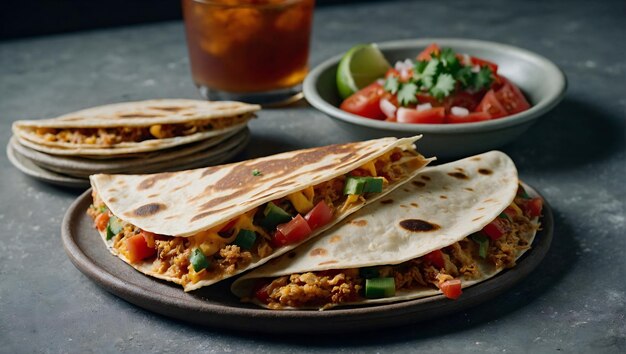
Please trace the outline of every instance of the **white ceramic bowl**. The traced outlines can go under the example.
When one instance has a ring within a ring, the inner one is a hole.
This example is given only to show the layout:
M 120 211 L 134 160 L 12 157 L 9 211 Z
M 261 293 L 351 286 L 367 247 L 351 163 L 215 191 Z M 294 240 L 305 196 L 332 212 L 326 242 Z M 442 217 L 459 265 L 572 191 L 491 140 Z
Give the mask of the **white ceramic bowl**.
M 482 122 L 459 124 L 404 124 L 367 119 L 344 111 L 338 108 L 341 101 L 337 91 L 335 75 L 337 67 L 342 55 L 338 55 L 322 63 L 313 69 L 304 81 L 303 90 L 306 99 L 311 105 L 330 116 L 354 140 L 364 140 L 389 136 L 401 137 L 421 134 L 425 135 L 418 143 L 418 150 L 427 156 L 437 156 L 441 158 L 454 158 L 472 155 L 499 147 L 514 140 L 525 132 L 535 120 L 556 106 L 565 94 L 567 83 L 564 73 L 552 62 L 541 56 L 526 50 L 508 45 L 478 40 L 431 38 L 430 39 L 404 40 L 376 43 L 390 63 L 414 57 L 429 44 L 436 43 L 441 47 L 450 47 L 456 51 L 492 61 L 499 66 L 498 73 L 506 77 L 522 90 L 532 106 L 529 110 L 503 118 Z

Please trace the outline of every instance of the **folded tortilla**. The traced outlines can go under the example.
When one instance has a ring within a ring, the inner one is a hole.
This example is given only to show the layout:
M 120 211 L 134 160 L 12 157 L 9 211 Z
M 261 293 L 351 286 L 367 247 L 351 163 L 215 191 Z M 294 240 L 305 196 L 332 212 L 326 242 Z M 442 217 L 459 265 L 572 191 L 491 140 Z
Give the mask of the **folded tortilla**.
M 381 197 L 414 176 L 430 161 L 416 152 L 414 143 L 419 137 L 400 139 L 388 138 L 300 150 L 227 165 L 177 172 L 148 175 L 110 175 L 102 174 L 90 176 L 94 203 L 87 213 L 95 219 L 96 226 L 110 251 L 142 273 L 183 285 L 185 291 L 194 290 L 258 266 L 322 232 L 350 214 Z M 307 238 L 281 245 L 275 239 L 276 226 L 266 227 L 268 205 L 279 206 L 295 218 L 306 214 L 322 201 L 332 210 L 332 217 L 328 223 L 312 231 Z M 344 194 L 345 183 L 354 176 L 373 177 L 382 183 L 382 192 Z M 256 235 L 253 244 L 246 249 L 237 241 L 242 230 Z M 137 259 L 137 246 L 128 240 L 139 234 L 144 237 L 143 258 Z M 200 249 L 209 266 L 197 270 L 191 259 Z
M 528 215 L 526 205 L 530 200 L 518 193 L 518 179 L 515 165 L 508 156 L 500 152 L 493 151 L 454 162 L 424 169 L 412 180 L 379 200 L 363 208 L 317 238 L 251 272 L 236 280 L 231 288 L 236 296 L 268 308 L 277 309 L 329 308 L 338 305 L 362 305 L 393 302 L 441 294 L 439 287 L 448 280 L 460 279 L 463 288 L 485 280 L 506 268 L 514 266 L 516 261 L 530 246 L 539 226 L 537 218 Z M 394 284 L 386 296 L 379 298 L 368 298 L 365 289 L 369 278 L 392 278 Z M 505 229 L 504 235 L 494 240 L 486 236 L 484 228 L 496 219 Z
M 161 99 L 106 105 L 87 109 L 67 114 L 56 118 L 40 120 L 24 120 L 14 122 L 12 128 L 20 143 L 30 148 L 49 154 L 72 156 L 116 156 L 165 149 L 202 140 L 243 128 L 261 106 L 229 101 L 216 102 L 182 99 Z

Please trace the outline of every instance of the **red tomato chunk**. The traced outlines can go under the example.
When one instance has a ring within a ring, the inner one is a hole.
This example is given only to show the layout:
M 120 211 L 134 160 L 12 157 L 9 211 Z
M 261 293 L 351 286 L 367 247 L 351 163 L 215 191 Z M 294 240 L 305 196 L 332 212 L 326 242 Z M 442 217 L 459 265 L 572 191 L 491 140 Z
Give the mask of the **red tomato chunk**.
M 340 105 L 340 109 L 362 117 L 391 122 L 415 124 L 451 124 L 480 122 L 506 117 L 529 109 L 531 106 L 519 88 L 498 73 L 498 65 L 490 61 L 465 54 L 455 52 L 450 48 L 441 48 L 434 42 L 423 50 L 411 64 L 410 59 L 396 63 L 395 67 L 389 69 L 383 77 L 345 99 Z M 467 110 L 459 114 L 459 107 Z
M 451 279 L 453 280 L 448 280 L 439 285 L 440 289 L 447 298 L 453 299 L 457 299 L 461 296 L 462 292 L 462 287 L 461 280 L 459 279 Z
M 320 201 L 313 209 L 306 214 L 305 219 L 308 223 L 311 230 L 314 230 L 327 224 L 332 220 L 333 216 L 333 211 L 324 201 Z
M 290 244 L 296 243 L 305 239 L 310 235 L 312 231 L 309 225 L 305 219 L 299 214 L 289 222 L 277 226 L 277 230 L 274 236 L 273 242 L 275 246 L 284 246 Z

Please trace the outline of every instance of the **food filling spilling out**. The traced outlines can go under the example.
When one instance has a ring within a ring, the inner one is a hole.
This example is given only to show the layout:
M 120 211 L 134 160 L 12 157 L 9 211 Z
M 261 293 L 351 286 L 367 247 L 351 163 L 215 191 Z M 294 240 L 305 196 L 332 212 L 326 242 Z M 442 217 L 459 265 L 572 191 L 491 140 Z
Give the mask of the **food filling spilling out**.
M 112 243 L 112 247 L 125 257 L 131 264 L 151 265 L 151 271 L 185 286 L 204 280 L 221 278 L 247 266 L 254 261 L 271 255 L 275 249 L 303 241 L 314 231 L 329 224 L 351 207 L 363 204 L 369 198 L 381 192 L 389 185 L 401 180 L 427 163 L 415 150 L 395 149 L 346 174 L 296 192 L 262 205 L 222 224 L 189 237 L 181 237 L 155 234 L 141 229 L 114 216 L 97 193 L 93 191 L 93 203 L 87 212 L 95 220 L 95 227 L 106 234 L 106 239 Z
M 237 116 L 217 118 L 182 123 L 164 124 L 158 124 L 147 126 L 124 126 L 103 128 L 49 128 L 43 127 L 37 128 L 33 128 L 33 132 L 42 139 L 49 142 L 59 142 L 77 144 L 85 144 L 111 146 L 121 143 L 131 142 L 136 143 L 148 140 L 159 139 L 164 139 L 191 135 L 197 133 L 221 129 L 240 124 L 251 118 L 252 114 L 243 114 Z
M 486 262 L 497 269 L 514 267 L 519 252 L 530 247 L 529 238 L 539 227 L 536 221 L 541 214 L 542 202 L 541 198 L 530 198 L 520 185 L 515 201 L 495 219 L 481 230 L 449 246 L 399 264 L 362 268 L 344 269 L 310 272 L 261 280 L 254 289 L 251 297 L 273 309 L 312 307 L 323 309 L 332 307 L 338 304 L 394 296 L 398 290 L 424 289 L 428 288 L 439 289 L 447 298 L 456 299 L 462 294 L 462 279 L 477 279 L 482 276 L 479 265 Z

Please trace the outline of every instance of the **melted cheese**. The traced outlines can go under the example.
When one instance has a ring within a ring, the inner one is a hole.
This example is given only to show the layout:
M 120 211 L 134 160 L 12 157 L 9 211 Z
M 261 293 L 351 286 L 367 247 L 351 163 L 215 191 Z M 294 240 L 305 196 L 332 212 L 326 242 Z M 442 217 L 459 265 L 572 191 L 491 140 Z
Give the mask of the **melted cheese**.
M 377 177 L 377 172 L 375 166 L 375 161 L 377 160 L 372 160 L 361 166 L 360 169 L 362 169 L 366 170 L 370 173 L 372 177 Z
M 521 209 L 514 203 L 512 203 L 508 206 L 512 209 L 515 210 L 516 214 L 519 216 L 523 215 L 523 213 Z
M 201 249 L 205 256 L 209 257 L 215 254 L 227 244 L 232 243 L 241 229 L 245 229 L 257 232 L 257 233 L 266 234 L 263 230 L 253 224 L 253 219 L 256 209 L 253 209 L 237 218 L 232 235 L 226 238 L 219 235 L 218 232 L 231 222 L 231 221 L 226 222 L 208 230 L 203 231 L 196 234 L 190 238 L 190 248 L 194 248 L 197 247 Z
M 363 200 L 364 202 L 364 198 L 360 195 L 357 195 L 351 194 L 347 196 L 346 200 L 340 210 L 344 211 L 352 204 L 360 200 Z
M 305 214 L 309 211 L 314 207 L 313 203 L 314 191 L 312 186 L 300 191 L 291 194 L 286 197 L 291 203 L 296 210 L 301 214 Z

